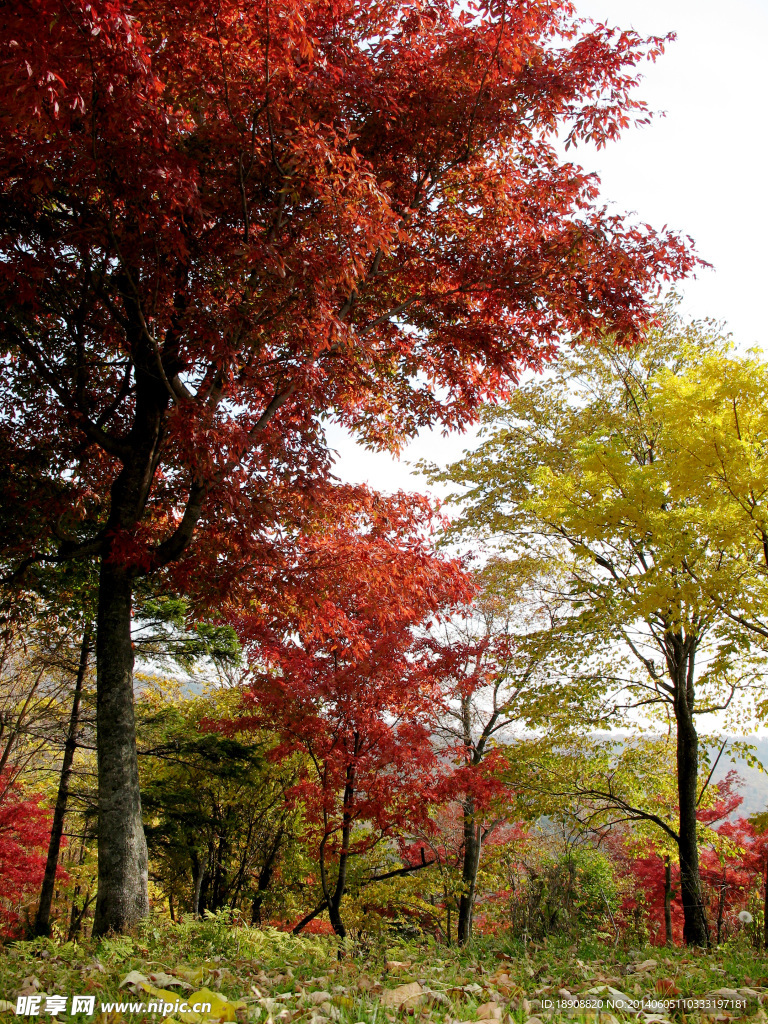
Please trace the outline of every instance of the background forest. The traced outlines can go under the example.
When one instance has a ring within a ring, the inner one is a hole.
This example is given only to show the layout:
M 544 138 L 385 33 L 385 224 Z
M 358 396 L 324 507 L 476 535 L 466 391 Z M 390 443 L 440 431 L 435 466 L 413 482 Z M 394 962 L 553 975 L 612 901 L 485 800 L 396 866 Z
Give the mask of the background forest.
M 747 734 L 762 723 L 768 706 L 764 680 L 766 584 L 763 446 L 768 435 L 768 371 L 760 353 L 740 357 L 710 324 L 684 325 L 670 303 L 646 342 L 624 350 L 607 343 L 572 352 L 484 413 L 483 441 L 465 460 L 431 474 L 458 486 L 447 519 L 412 497 L 344 493 L 348 518 L 324 522 L 297 547 L 283 613 L 269 620 L 243 601 L 198 620 L 179 596 L 145 597 L 135 612 L 137 736 L 152 907 L 173 921 L 227 910 L 256 925 L 369 936 L 390 930 L 464 944 L 473 933 L 509 933 L 526 940 L 591 931 L 613 940 L 679 943 L 699 920 L 702 944 L 718 944 L 741 929 L 738 912 L 749 911 L 756 937 L 762 928 L 768 845 L 766 814 L 740 815 L 740 782 L 732 763 L 756 764 Z M 2 898 L 6 935 L 52 932 L 70 940 L 91 928 L 97 887 L 97 812 L 91 582 L 67 573 L 48 602 L 33 594 L 7 622 L 3 654 L 3 864 L 8 880 Z
M 689 237 L 614 211 L 570 150 L 603 146 L 653 117 L 635 89 L 671 39 L 581 19 L 568 0 L 383 2 L 35 0 L 0 7 L 0 323 L 0 923 L 6 968 L 22 1000 L 42 990 L 29 958 L 87 975 L 80 950 L 92 950 L 111 987 L 246 983 L 209 966 L 212 955 L 274 964 L 248 999 L 278 1014 L 266 990 L 316 966 L 324 986 L 350 949 L 419 986 L 389 1009 L 441 1005 L 434 983 L 412 978 L 416 948 L 463 958 L 484 948 L 507 958 L 491 984 L 453 983 L 498 1020 L 504 995 L 524 1022 L 530 979 L 549 995 L 577 982 L 530 958 L 559 943 L 573 958 L 584 942 L 605 961 L 588 982 L 617 986 L 616 970 L 650 979 L 644 945 L 761 952 L 768 948 L 768 808 L 753 786 L 745 809 L 738 770 L 762 771 L 753 737 L 768 724 L 768 364 L 761 350 L 737 350 L 721 324 L 684 316 L 675 285 L 705 267 Z M 344 482 L 333 473 L 332 431 L 344 430 L 372 453 L 400 453 L 420 431 L 479 429 L 474 445 L 446 466 L 423 460 L 417 469 L 446 499 Z M 150 946 L 164 962 L 168 945 L 209 965 L 148 980 Z M 354 1013 L 346 983 L 316 1002 L 323 1021 Z M 217 1020 L 242 1018 L 251 1005 L 217 996 Z M 652 980 L 660 996 L 688 994 L 677 974 Z M 740 972 L 754 1012 L 763 983 Z

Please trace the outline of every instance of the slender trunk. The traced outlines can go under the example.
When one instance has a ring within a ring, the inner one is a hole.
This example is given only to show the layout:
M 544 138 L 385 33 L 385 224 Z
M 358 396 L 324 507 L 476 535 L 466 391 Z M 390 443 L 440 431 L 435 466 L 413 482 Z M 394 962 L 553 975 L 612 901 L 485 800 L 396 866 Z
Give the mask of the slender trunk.
M 214 912 L 221 910 L 225 903 L 228 872 L 225 861 L 228 851 L 228 843 L 225 838 L 220 836 L 218 846 L 214 851 L 214 868 L 212 882 L 211 909 Z
M 450 947 L 452 943 L 451 932 L 452 921 L 451 906 L 451 897 L 449 890 L 444 866 L 438 857 L 438 859 L 443 889 L 444 902 L 447 916 L 446 923 L 446 944 Z
M 469 908 L 469 925 L 468 930 L 470 939 L 473 933 L 473 925 L 474 909 L 476 902 L 477 879 L 479 870 L 482 846 L 482 828 L 479 823 L 476 830 L 475 851 L 475 861 L 470 891 Z
M 698 739 L 691 712 L 693 703 L 691 696 L 692 685 L 682 681 L 677 687 L 675 709 L 677 724 L 677 767 L 678 781 L 680 888 L 684 919 L 684 940 L 686 944 L 707 947 L 709 943 L 708 931 L 701 892 L 697 833 L 698 765 Z
M 212 909 L 211 905 L 210 896 L 212 874 L 211 869 L 212 857 L 209 851 L 209 858 L 202 875 L 202 879 L 199 896 L 199 916 L 203 916 L 206 910 Z
M 727 882 L 725 865 L 723 869 L 718 902 L 717 933 L 716 943 L 719 947 L 721 941 L 724 915 L 725 901 Z
M 459 909 L 457 925 L 457 942 L 462 946 L 471 938 L 472 912 L 474 902 L 477 872 L 479 864 L 479 834 L 475 825 L 475 808 L 473 799 L 468 798 L 464 805 L 464 818 L 463 822 L 464 842 L 464 851 L 462 871 L 462 891 L 459 903 Z
M 262 906 L 272 879 L 279 851 L 282 843 L 283 831 L 280 829 L 273 844 L 269 851 L 259 874 L 257 885 L 257 891 L 253 898 L 251 921 L 252 925 L 262 925 Z
M 128 576 L 116 569 L 103 557 L 100 572 L 97 629 L 97 719 L 98 805 L 98 889 L 93 934 L 98 937 L 109 932 L 122 933 L 134 927 L 149 912 L 147 849 L 142 823 L 133 697 L 133 654 L 131 640 L 132 583 Z
M 330 890 L 327 875 L 327 867 L 325 857 L 326 840 L 325 837 L 320 846 L 320 867 L 324 896 L 324 903 L 329 915 L 329 919 L 335 933 L 344 939 L 346 935 L 346 930 L 340 915 L 340 905 L 344 890 L 348 854 L 343 847 L 339 859 L 339 870 L 336 885 L 332 894 Z M 298 933 L 297 929 L 294 929 L 294 934 Z
M 351 809 L 355 791 L 355 772 L 354 763 L 347 766 L 343 804 L 342 840 L 336 884 L 333 895 L 328 901 L 328 911 L 330 921 L 336 935 L 342 938 L 346 937 L 346 929 L 340 914 L 340 906 L 346 887 L 346 882 L 352 826 L 352 814 Z M 354 753 L 356 757 L 359 750 L 359 735 L 355 732 L 354 739 Z
M 672 901 L 671 868 L 671 860 L 669 854 L 664 858 L 665 869 L 664 892 L 664 913 L 665 935 L 665 945 L 670 946 L 673 944 L 672 924 L 672 917 L 671 913 Z
M 324 899 L 317 907 L 303 918 L 293 927 L 292 932 L 293 935 L 299 935 L 303 928 L 323 912 L 328 906 L 327 901 Z
M 78 883 L 72 892 L 71 903 L 70 918 L 67 937 L 68 942 L 72 941 L 76 933 L 75 928 L 75 924 L 77 917 L 77 900 L 81 891 L 81 887 Z M 85 836 L 83 835 L 81 839 L 79 858 L 77 862 L 78 866 L 82 866 L 85 855 Z M 73 857 L 72 864 L 76 863 Z
M 251 815 L 246 836 L 240 840 L 238 846 L 240 850 L 239 865 L 237 871 L 232 873 L 232 880 L 229 885 L 229 891 L 227 897 L 230 909 L 234 910 L 239 901 L 241 892 L 246 880 L 246 870 L 249 863 L 252 847 L 252 839 L 255 821 Z
M 336 935 L 343 939 L 346 935 L 346 929 L 340 913 L 340 907 L 345 889 L 346 877 L 348 862 L 348 853 L 345 848 L 341 850 L 339 858 L 339 868 L 336 886 L 328 907 L 329 919 Z
M 62 764 L 45 869 L 38 908 L 34 924 L 34 935 L 39 936 L 50 936 L 50 915 L 57 870 L 74 756 L 77 744 L 81 694 L 87 668 L 91 637 L 90 622 L 84 628 L 81 646 L 80 656 Z
M 201 910 L 200 906 L 201 900 L 201 894 L 204 871 L 204 866 L 202 861 L 197 852 L 193 850 L 190 853 L 193 871 L 193 891 L 192 912 L 195 919 L 199 918 Z
M 82 908 L 78 910 L 73 906 L 67 941 L 71 942 L 79 935 L 83 921 L 93 901 L 93 897 L 88 889 L 86 893 Z M 77 892 L 79 894 L 80 888 L 78 885 Z
M 72 897 L 72 906 L 67 941 L 72 942 L 79 933 L 84 919 L 94 899 L 94 895 L 91 894 L 90 889 L 86 889 L 82 907 L 78 910 L 76 904 L 82 888 L 78 884 Z M 88 828 L 88 822 L 86 818 L 84 833 L 82 837 L 78 860 L 78 866 L 82 867 L 86 858 L 86 835 Z

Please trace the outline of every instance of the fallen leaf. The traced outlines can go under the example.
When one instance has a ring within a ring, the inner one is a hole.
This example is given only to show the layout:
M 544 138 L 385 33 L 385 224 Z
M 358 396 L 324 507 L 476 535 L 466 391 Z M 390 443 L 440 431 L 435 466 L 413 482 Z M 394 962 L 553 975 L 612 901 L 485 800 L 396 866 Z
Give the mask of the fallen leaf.
M 23 996 L 32 995 L 39 991 L 42 985 L 36 976 L 28 976 L 22 980 L 21 986 L 17 993 L 18 996 Z
M 205 974 L 205 969 L 202 965 L 196 968 L 182 967 L 174 968 L 175 975 L 184 979 L 194 985 L 201 985 Z
M 497 1002 L 487 1002 L 477 1007 L 476 1012 L 476 1016 L 478 1020 L 501 1020 L 502 1016 L 502 1008 Z
M 193 986 L 188 982 L 164 972 L 159 972 L 149 974 L 150 980 L 156 985 L 160 987 L 179 987 L 183 989 L 191 991 Z M 137 972 L 130 972 L 133 974 L 139 973 Z
M 410 984 L 399 986 L 397 988 L 384 990 L 380 998 L 383 1006 L 398 1008 L 404 1007 L 409 1008 L 418 1006 L 424 1001 L 425 997 L 424 991 L 419 982 L 414 982 Z
M 118 987 L 120 988 L 128 986 L 139 989 L 149 984 L 148 978 L 136 970 L 133 970 L 123 978 Z M 153 980 L 156 980 L 158 976 L 153 976 Z
M 332 996 L 330 992 L 326 991 L 316 991 L 305 995 L 305 1001 L 312 1005 L 319 1005 L 325 1002 L 331 1002 Z

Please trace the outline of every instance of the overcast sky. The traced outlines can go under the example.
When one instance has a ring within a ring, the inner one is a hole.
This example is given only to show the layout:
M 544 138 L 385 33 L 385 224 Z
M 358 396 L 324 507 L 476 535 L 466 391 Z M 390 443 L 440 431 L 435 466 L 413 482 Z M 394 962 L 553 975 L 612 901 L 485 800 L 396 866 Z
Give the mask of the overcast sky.
M 643 129 L 627 131 L 617 143 L 599 153 L 585 146 L 568 156 L 601 176 L 603 198 L 659 228 L 665 224 L 693 236 L 699 255 L 714 266 L 683 286 L 683 313 L 696 317 L 710 316 L 725 321 L 739 347 L 768 346 L 763 307 L 768 291 L 765 248 L 768 243 L 768 202 L 766 84 L 768 41 L 768 0 L 625 0 L 576 0 L 582 15 L 648 34 L 678 33 L 659 62 L 646 68 L 641 94 L 653 108 L 667 113 Z M 331 443 L 339 452 L 335 473 L 346 481 L 366 482 L 382 490 L 426 490 L 425 482 L 410 473 L 407 463 L 425 457 L 442 464 L 458 457 L 471 439 L 455 435 L 447 439 L 426 432 L 398 459 L 363 451 L 338 429 L 330 432 Z

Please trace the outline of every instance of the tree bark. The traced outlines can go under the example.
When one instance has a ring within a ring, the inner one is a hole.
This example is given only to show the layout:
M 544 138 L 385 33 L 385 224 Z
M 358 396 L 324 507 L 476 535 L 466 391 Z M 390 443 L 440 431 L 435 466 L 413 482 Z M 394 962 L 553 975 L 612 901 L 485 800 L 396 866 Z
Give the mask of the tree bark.
M 57 870 L 74 756 L 77 744 L 77 736 L 82 688 L 86 674 L 91 640 L 91 623 L 87 623 L 84 629 L 70 717 L 61 770 L 44 875 L 39 903 L 33 928 L 35 936 L 50 936 L 50 915 Z
M 331 894 L 328 882 L 325 852 L 328 835 L 323 838 L 320 847 L 320 868 L 323 892 L 331 924 L 335 934 L 344 939 L 347 933 L 340 912 L 341 902 L 345 892 L 352 826 L 352 804 L 355 793 L 355 769 L 353 764 L 348 764 L 346 771 L 346 779 L 342 805 L 343 811 L 338 871 L 334 890 Z M 354 734 L 354 753 L 356 757 L 359 750 L 359 734 Z
M 457 941 L 459 945 L 463 945 L 471 938 L 472 920 L 472 913 L 475 895 L 476 882 L 479 863 L 479 835 L 475 823 L 475 806 L 473 800 L 467 799 L 464 805 L 464 819 L 463 823 L 464 839 L 464 851 L 462 871 L 462 893 L 460 898 L 457 925 Z
M 671 867 L 671 861 L 668 854 L 664 860 L 665 869 L 664 888 L 664 913 L 665 935 L 665 945 L 670 947 L 673 943 L 672 922 L 671 910 L 672 902 Z
M 225 860 L 229 845 L 226 839 L 222 835 L 219 839 L 218 847 L 214 846 L 214 868 L 212 876 L 212 892 L 210 904 L 210 909 L 214 912 L 220 911 L 224 907 L 226 900 L 228 873 Z
M 340 913 L 340 907 L 345 889 L 348 860 L 348 853 L 343 849 L 339 857 L 339 867 L 337 881 L 335 889 L 328 906 L 329 919 L 335 934 L 342 938 L 346 936 L 346 929 Z
M 201 895 L 203 879 L 205 869 L 204 864 L 197 851 L 191 849 L 190 858 L 192 863 L 193 875 L 193 889 L 192 910 L 193 916 L 196 920 L 200 917 L 201 909 Z
M 697 830 L 698 770 L 698 739 L 691 712 L 693 702 L 691 698 L 692 681 L 687 680 L 678 682 L 675 705 L 675 711 L 677 723 L 677 769 L 678 781 L 680 888 L 684 919 L 684 940 L 687 945 L 709 947 L 708 929 L 701 892 Z
M 277 832 L 275 840 L 267 854 L 265 861 L 259 873 L 256 893 L 253 898 L 251 920 L 252 925 L 261 926 L 262 922 L 261 912 L 264 900 L 272 879 L 283 837 L 282 829 Z
M 97 936 L 111 932 L 122 933 L 134 927 L 149 912 L 147 849 L 142 823 L 133 697 L 133 654 L 131 640 L 132 582 L 129 575 L 112 566 L 105 555 L 100 570 L 97 627 L 97 750 L 98 772 L 98 888 L 93 933 Z

